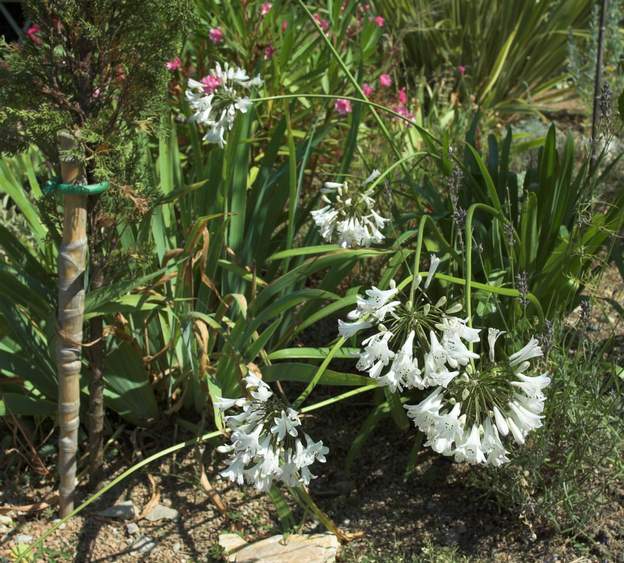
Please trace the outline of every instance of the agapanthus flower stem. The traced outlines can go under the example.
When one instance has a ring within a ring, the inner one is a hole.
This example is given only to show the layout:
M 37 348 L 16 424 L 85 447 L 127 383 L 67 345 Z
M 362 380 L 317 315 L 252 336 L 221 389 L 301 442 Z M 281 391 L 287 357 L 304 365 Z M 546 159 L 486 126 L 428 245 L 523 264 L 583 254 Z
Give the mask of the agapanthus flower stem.
M 318 382 L 327 368 L 334 356 L 346 341 L 341 336 L 332 347 L 328 354 L 320 366 L 312 379 L 294 403 L 293 406 L 296 410 L 302 405 L 318 383 Z
M 413 276 L 410 288 L 409 299 L 409 303 L 413 306 L 416 288 L 419 282 L 420 277 L 418 273 L 419 269 L 423 242 L 424 238 L 424 229 L 430 217 L 427 215 L 423 215 L 420 220 L 418 229 L 418 233 L 413 268 Z

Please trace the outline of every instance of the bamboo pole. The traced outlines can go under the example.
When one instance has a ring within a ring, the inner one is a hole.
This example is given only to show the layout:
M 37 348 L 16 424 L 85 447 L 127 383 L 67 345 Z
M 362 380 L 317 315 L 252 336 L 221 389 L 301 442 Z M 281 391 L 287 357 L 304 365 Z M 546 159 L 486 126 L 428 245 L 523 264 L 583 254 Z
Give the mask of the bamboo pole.
M 84 285 L 84 277 L 87 248 L 87 195 L 64 194 L 64 217 L 62 241 L 59 251 L 57 362 L 59 393 L 59 454 L 58 467 L 60 480 L 59 491 L 61 518 L 73 511 L 75 498 L 79 420 L 81 356 L 85 292 Z M 75 154 L 79 146 L 76 138 L 67 132 L 60 132 L 58 136 L 58 144 L 61 157 L 61 174 L 64 183 L 84 183 L 84 173 L 80 159 Z

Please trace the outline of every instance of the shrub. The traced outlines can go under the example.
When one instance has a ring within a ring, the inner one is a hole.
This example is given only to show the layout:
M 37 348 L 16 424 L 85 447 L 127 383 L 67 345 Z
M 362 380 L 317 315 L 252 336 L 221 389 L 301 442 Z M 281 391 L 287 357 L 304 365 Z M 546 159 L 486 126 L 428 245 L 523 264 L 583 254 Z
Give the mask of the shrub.
M 549 361 L 552 372 L 552 382 L 547 394 L 544 428 L 515 455 L 511 463 L 499 471 L 485 471 L 472 474 L 475 482 L 490 493 L 497 503 L 505 510 L 518 510 L 526 524 L 536 529 L 543 525 L 560 532 L 579 533 L 600 522 L 600 516 L 613 500 L 615 492 L 624 479 L 624 465 L 621 454 L 624 443 L 624 402 L 616 373 L 618 368 L 609 357 L 610 342 L 599 344 L 588 344 L 582 328 L 580 333 L 569 330 L 559 333 L 557 345 L 551 351 Z

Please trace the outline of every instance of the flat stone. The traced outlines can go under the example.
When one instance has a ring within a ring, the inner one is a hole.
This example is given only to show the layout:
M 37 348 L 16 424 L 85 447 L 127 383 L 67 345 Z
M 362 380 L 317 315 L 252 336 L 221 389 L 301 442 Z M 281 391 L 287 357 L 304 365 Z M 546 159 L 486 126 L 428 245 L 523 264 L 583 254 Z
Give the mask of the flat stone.
M 335 535 L 329 533 L 304 535 L 295 534 L 285 537 L 279 534 L 252 544 L 248 544 L 237 551 L 226 556 L 227 560 L 239 563 L 250 563 L 254 562 L 271 563 L 334 563 L 339 549 L 339 543 Z
M 15 542 L 18 544 L 28 544 L 32 543 L 34 539 L 33 536 L 26 534 L 17 534 L 15 537 Z
M 131 523 L 126 524 L 126 533 L 129 535 L 134 535 L 138 533 L 139 533 L 140 529 L 138 525 L 133 522 L 129 522 Z
M 247 545 L 247 542 L 241 537 L 237 534 L 233 533 L 220 533 L 218 541 L 219 545 L 223 548 L 225 557 L 237 550 L 243 546 Z
M 13 522 L 11 517 L 5 515 L 1 515 L 0 513 L 0 525 L 4 525 L 10 527 L 13 525 Z
M 145 518 L 149 521 L 153 522 L 161 520 L 174 520 L 178 518 L 178 511 L 174 509 L 167 506 L 161 504 L 157 504 L 146 516 Z
M 137 551 L 142 554 L 147 554 L 154 550 L 157 546 L 156 541 L 151 538 L 147 536 L 143 536 L 139 538 L 132 544 L 131 549 Z
M 121 502 L 101 511 L 96 513 L 98 516 L 123 520 L 126 520 L 135 518 L 137 511 L 132 501 L 129 500 Z

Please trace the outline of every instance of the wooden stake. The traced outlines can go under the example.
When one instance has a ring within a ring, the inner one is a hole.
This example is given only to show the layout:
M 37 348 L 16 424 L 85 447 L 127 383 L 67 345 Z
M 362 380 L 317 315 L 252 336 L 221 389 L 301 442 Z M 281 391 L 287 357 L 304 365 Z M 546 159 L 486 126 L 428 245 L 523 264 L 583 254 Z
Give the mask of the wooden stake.
M 595 169 L 598 156 L 596 152 L 596 146 L 598 141 L 599 109 L 601 93 L 602 72 L 604 53 L 604 47 L 606 20 L 608 9 L 608 0 L 600 0 L 599 25 L 596 62 L 594 80 L 594 93 L 592 113 L 591 142 L 590 153 L 590 164 L 591 170 Z
M 58 278 L 58 320 L 57 349 L 57 367 L 59 391 L 59 454 L 58 467 L 60 480 L 59 491 L 61 517 L 65 517 L 73 510 L 75 498 L 79 421 L 81 356 L 85 292 L 84 285 L 84 277 L 87 248 L 87 196 L 65 194 L 64 199 L 64 219 L 62 241 L 59 251 Z M 61 174 L 64 183 L 85 183 L 81 159 L 74 155 L 67 156 L 68 152 L 77 151 L 79 146 L 76 138 L 67 132 L 59 132 L 58 137 L 58 144 L 61 157 Z

